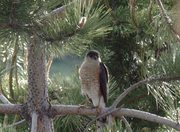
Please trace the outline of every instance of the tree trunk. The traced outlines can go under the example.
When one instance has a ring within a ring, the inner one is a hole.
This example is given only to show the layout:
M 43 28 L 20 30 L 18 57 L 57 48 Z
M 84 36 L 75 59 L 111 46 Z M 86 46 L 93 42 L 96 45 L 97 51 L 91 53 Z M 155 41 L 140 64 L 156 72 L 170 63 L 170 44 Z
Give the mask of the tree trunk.
M 28 44 L 28 94 L 29 94 L 28 98 L 28 102 L 26 106 L 26 111 L 27 109 L 28 114 L 26 118 L 30 117 L 30 121 L 28 118 L 28 120 L 31 126 L 31 131 L 34 131 L 35 130 L 39 132 L 45 132 L 43 131 L 49 132 L 53 132 L 53 122 L 50 112 L 51 114 L 51 104 L 49 103 L 47 85 L 46 65 L 45 50 L 45 45 L 43 45 L 43 42 L 38 38 L 36 38 L 34 37 L 31 42 L 31 43 Z M 36 123 L 33 123 L 31 122 L 37 122 L 37 125 L 32 125 Z M 36 115 L 37 118 L 33 118 L 36 117 L 33 115 Z

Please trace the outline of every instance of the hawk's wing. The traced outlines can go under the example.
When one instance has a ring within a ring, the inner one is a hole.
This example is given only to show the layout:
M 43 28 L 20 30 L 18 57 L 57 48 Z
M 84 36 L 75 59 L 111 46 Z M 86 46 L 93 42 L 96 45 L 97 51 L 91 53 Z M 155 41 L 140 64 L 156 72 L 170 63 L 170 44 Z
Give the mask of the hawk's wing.
M 106 106 L 107 106 L 108 96 L 108 92 L 109 88 L 108 83 L 108 72 L 106 67 L 101 61 L 100 63 L 100 89 L 102 93 Z

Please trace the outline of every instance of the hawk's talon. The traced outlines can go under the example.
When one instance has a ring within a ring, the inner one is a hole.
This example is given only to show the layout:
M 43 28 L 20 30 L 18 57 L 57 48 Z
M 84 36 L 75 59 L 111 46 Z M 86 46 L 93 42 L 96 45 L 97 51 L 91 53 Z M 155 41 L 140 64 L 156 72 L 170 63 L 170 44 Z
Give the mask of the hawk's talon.
M 79 104 L 79 108 L 77 109 L 84 107 L 82 108 L 87 107 L 87 105 L 83 105 Z
M 80 108 L 84 108 L 88 106 L 87 105 L 88 101 L 85 101 L 87 102 L 83 105 L 79 104 L 79 106 L 78 111 Z
M 101 111 L 101 109 L 99 105 L 97 106 L 93 106 L 92 109 L 96 108 L 96 113 L 98 116 Z

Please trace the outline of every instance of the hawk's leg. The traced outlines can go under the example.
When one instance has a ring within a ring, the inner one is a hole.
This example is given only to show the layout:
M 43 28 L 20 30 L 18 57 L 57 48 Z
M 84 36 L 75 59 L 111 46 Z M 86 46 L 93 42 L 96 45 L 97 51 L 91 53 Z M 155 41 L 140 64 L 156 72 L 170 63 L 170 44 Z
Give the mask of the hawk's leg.
M 86 103 L 84 105 L 80 105 L 79 103 L 79 108 L 78 109 L 82 107 L 87 107 L 87 103 L 90 102 L 92 103 L 92 101 L 86 93 L 87 102 L 86 100 Z
M 87 107 L 87 103 L 89 102 L 89 98 L 84 105 L 79 104 L 79 108 L 78 109 L 82 107 Z
M 99 115 L 100 110 L 101 112 L 100 101 L 100 96 L 99 98 L 98 105 L 97 106 L 93 106 L 92 108 L 96 108 L 96 114 Z

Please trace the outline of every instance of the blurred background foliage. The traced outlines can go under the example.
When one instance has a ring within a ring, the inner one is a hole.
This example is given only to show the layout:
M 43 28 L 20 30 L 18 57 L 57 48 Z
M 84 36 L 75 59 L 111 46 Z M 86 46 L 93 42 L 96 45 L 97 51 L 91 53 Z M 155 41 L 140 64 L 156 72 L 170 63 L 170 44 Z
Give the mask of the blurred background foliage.
M 78 70 L 87 52 L 93 49 L 98 50 L 101 54 L 101 60 L 107 65 L 110 75 L 110 89 L 108 105 L 109 107 L 117 97 L 126 89 L 137 82 L 147 78 L 167 76 L 179 76 L 180 72 L 180 56 L 179 39 L 172 31 L 162 16 L 161 11 L 156 1 L 152 0 L 110 0 L 100 1 L 93 4 L 92 2 L 86 7 L 80 8 L 81 1 L 75 2 L 75 6 L 67 7 L 67 12 L 64 17 L 52 18 L 50 16 L 46 17 L 52 10 L 67 4 L 71 1 L 43 0 L 1 0 L 0 7 L 0 92 L 12 103 L 17 103 L 22 104 L 27 102 L 28 92 L 27 63 L 27 44 L 31 43 L 31 38 L 34 34 L 42 40 L 46 46 L 46 50 L 49 99 L 52 104 L 75 105 L 84 104 L 86 100 L 85 96 L 81 95 L 81 89 Z M 167 117 L 171 120 L 176 121 L 179 108 L 179 81 L 172 81 L 168 82 L 158 82 L 141 86 L 129 94 L 122 100 L 118 106 L 125 104 L 126 108 L 136 109 Z M 82 131 L 89 121 L 95 117 L 73 115 L 75 116 L 65 115 L 59 117 L 54 118 L 54 126 L 55 132 L 62 131 L 68 132 Z M 134 132 L 163 131 L 175 131 L 168 127 L 139 119 L 126 117 Z M 7 126 L 23 119 L 23 117 L 12 115 L 0 114 L 0 127 L 3 132 L 26 131 L 30 131 L 27 123 L 22 124 L 12 128 L 8 128 Z M 169 17 L 169 21 L 173 24 L 176 19 L 176 3 L 172 0 L 162 0 L 163 5 L 166 10 Z M 119 118 L 114 118 L 112 127 L 113 131 L 122 131 L 127 132 L 128 130 Z M 86 23 L 82 29 L 78 24 L 82 17 L 87 17 Z M 96 125 L 94 122 L 89 129 L 89 131 L 96 131 Z

